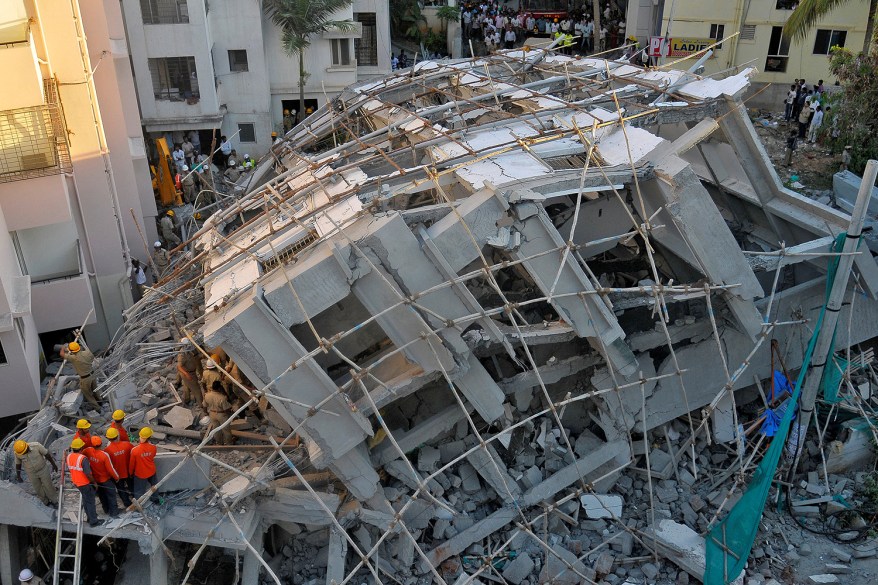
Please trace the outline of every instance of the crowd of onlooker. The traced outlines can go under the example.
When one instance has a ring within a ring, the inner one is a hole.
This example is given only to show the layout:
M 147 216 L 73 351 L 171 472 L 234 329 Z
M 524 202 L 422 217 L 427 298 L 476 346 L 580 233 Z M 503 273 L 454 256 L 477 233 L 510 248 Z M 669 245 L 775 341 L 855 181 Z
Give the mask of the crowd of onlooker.
M 510 49 L 522 45 L 528 37 L 546 37 L 559 40 L 556 46 L 566 53 L 577 52 L 587 54 L 612 50 L 626 44 L 624 12 L 613 2 L 603 4 L 597 42 L 595 43 L 595 23 L 589 3 L 556 17 L 512 9 L 496 1 L 466 2 L 461 9 L 461 22 L 463 43 L 470 41 L 483 42 L 488 52 L 502 48 Z
M 805 140 L 813 145 L 822 137 L 834 142 L 840 135 L 837 125 L 837 120 L 829 103 L 828 95 L 822 79 L 816 84 L 809 86 L 805 79 L 796 79 L 787 92 L 784 102 L 785 109 L 784 118 L 788 125 L 796 125 L 790 130 L 786 145 L 785 165 L 790 167 L 792 160 L 792 153 L 797 149 L 799 140 Z M 850 161 L 850 153 L 851 147 L 847 145 L 842 156 L 842 170 L 846 169 Z

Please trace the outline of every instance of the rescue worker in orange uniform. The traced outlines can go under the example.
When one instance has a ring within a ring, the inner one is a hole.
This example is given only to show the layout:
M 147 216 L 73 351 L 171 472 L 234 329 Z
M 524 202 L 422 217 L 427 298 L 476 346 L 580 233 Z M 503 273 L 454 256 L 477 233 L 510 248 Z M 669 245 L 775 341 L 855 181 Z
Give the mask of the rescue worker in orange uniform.
M 132 491 L 131 476 L 129 469 L 130 459 L 130 454 L 133 446 L 127 439 L 123 439 L 118 429 L 113 426 L 106 431 L 106 436 L 109 442 L 105 450 L 110 459 L 119 478 L 116 482 L 116 489 L 126 509 L 131 505 L 131 495 Z
M 129 440 L 129 435 L 123 425 L 125 417 L 125 412 L 117 409 L 112 414 L 113 421 L 109 427 L 118 430 L 118 436 L 121 441 L 128 442 Z
M 86 445 L 80 438 L 75 438 L 71 444 L 71 451 L 66 458 L 66 465 L 70 473 L 71 481 L 82 494 L 82 500 L 89 526 L 94 527 L 102 523 L 97 516 L 95 501 L 95 494 L 96 486 L 92 474 L 89 458 L 81 452 Z
M 108 454 L 101 449 L 102 439 L 98 436 L 91 437 L 92 445 L 83 449 L 82 453 L 88 457 L 91 467 L 93 477 L 97 485 L 97 494 L 104 512 L 112 518 L 118 517 L 118 508 L 115 483 L 119 477 Z
M 81 439 L 86 446 L 90 446 L 91 442 L 91 436 L 89 430 L 91 426 L 90 422 L 85 419 L 79 419 L 76 424 L 77 430 L 74 435 L 73 439 Z
M 148 442 L 153 433 L 151 427 L 143 427 L 139 433 L 139 444 L 133 447 L 130 454 L 129 470 L 132 475 L 134 497 L 139 498 L 149 490 L 157 484 L 156 469 L 154 460 L 157 452 L 156 446 Z M 153 494 L 150 499 L 158 503 L 158 498 Z

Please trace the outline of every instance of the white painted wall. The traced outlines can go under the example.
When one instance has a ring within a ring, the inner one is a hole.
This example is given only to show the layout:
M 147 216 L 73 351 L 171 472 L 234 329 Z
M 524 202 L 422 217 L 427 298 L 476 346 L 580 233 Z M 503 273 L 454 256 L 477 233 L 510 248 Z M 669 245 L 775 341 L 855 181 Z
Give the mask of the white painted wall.
M 205 3 L 200 0 L 189 0 L 187 4 L 189 16 L 189 24 L 144 24 L 139 0 L 122 0 L 129 45 L 143 122 L 149 131 L 171 129 L 200 121 L 215 120 L 219 117 L 219 106 L 214 79 L 214 70 L 210 48 L 212 44 Z M 200 99 L 196 104 L 155 99 L 148 63 L 148 58 L 177 57 L 194 56 L 199 85 Z M 211 4 L 211 12 L 217 11 L 217 6 Z
M 124 12 L 137 89 L 144 125 L 149 133 L 193 128 L 205 129 L 217 126 L 222 117 L 221 132 L 230 138 L 238 153 L 258 157 L 267 152 L 271 142 L 270 133 L 282 128 L 282 100 L 298 100 L 298 59 L 286 56 L 281 46 L 279 31 L 262 12 L 262 3 L 257 1 L 213 0 L 208 4 L 201 0 L 188 0 L 189 24 L 144 25 L 139 0 L 120 0 Z M 338 13 L 337 20 L 351 19 L 354 13 L 376 13 L 379 66 L 331 67 L 331 41 L 321 36 L 315 37 L 305 59 L 307 71 L 310 75 L 306 88 L 306 99 L 315 99 L 321 105 L 342 89 L 360 79 L 390 73 L 390 50 L 389 9 L 387 0 L 355 0 L 352 6 Z M 148 64 L 149 57 L 195 56 L 201 94 L 199 104 L 155 100 Z M 248 60 L 248 72 L 230 72 L 228 50 L 246 49 Z M 242 123 L 253 124 L 256 141 L 247 143 L 234 136 Z M 350 40 L 351 59 L 355 56 L 353 39 Z

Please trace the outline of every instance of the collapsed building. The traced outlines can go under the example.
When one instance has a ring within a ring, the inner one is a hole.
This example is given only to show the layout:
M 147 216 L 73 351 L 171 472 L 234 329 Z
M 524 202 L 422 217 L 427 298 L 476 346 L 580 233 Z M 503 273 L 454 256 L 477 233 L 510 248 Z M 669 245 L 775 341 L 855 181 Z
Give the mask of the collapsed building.
M 709 476 L 705 446 L 745 444 L 738 410 L 760 400 L 762 382 L 773 376 L 772 339 L 790 371 L 801 366 L 808 329 L 823 303 L 829 243 L 848 226 L 849 216 L 785 189 L 762 149 L 742 103 L 751 69 L 721 79 L 530 49 L 453 62 L 425 62 L 378 81 L 352 86 L 277 142 L 251 178 L 248 192 L 208 218 L 176 260 L 174 272 L 129 311 L 127 326 L 101 364 L 100 393 L 162 436 L 159 492 L 169 501 L 85 532 L 102 538 L 134 541 L 122 570 L 161 585 L 188 572 L 207 546 L 243 552 L 242 582 L 352 582 L 596 582 L 635 551 L 655 552 L 645 536 L 658 517 L 677 520 L 671 497 L 652 498 L 683 470 L 693 484 Z M 212 451 L 198 416 L 186 415 L 173 386 L 173 362 L 180 336 L 190 337 L 206 359 L 219 347 L 244 375 L 230 381 L 246 398 L 228 425 L 245 430 L 255 407 L 263 411 L 261 449 Z M 878 331 L 878 269 L 868 251 L 854 257 L 852 301 L 843 307 L 836 345 L 848 347 L 872 339 Z M 62 449 L 70 439 L 60 422 L 75 414 L 76 388 L 55 393 L 20 436 Z M 0 490 L 0 520 L 7 532 L 14 526 L 55 528 L 57 519 L 19 484 Z M 686 521 L 701 534 L 727 503 L 727 488 Z M 704 565 L 677 560 L 680 569 L 700 580 Z M 195 545 L 178 559 L 168 547 L 179 542 Z M 278 530 L 291 539 L 290 548 L 273 545 Z M 298 449 L 277 447 L 300 436 Z

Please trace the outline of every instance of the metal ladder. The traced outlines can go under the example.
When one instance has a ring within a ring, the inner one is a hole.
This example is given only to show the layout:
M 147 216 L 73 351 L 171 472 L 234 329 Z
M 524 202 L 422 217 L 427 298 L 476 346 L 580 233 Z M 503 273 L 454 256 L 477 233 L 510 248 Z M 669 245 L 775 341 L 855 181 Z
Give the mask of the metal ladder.
M 52 585 L 60 585 L 62 576 L 69 576 L 72 582 L 77 585 L 80 581 L 81 557 L 83 526 L 82 494 L 77 491 L 76 498 L 76 506 L 77 516 L 75 537 L 63 536 L 63 522 L 65 507 L 64 490 L 66 481 L 66 460 L 67 452 L 65 451 L 62 457 L 61 476 L 58 497 L 59 505 L 57 513 L 55 552 Z M 73 570 L 62 570 L 61 566 L 63 562 L 72 557 L 74 561 Z M 72 544 L 72 553 L 65 552 Z

